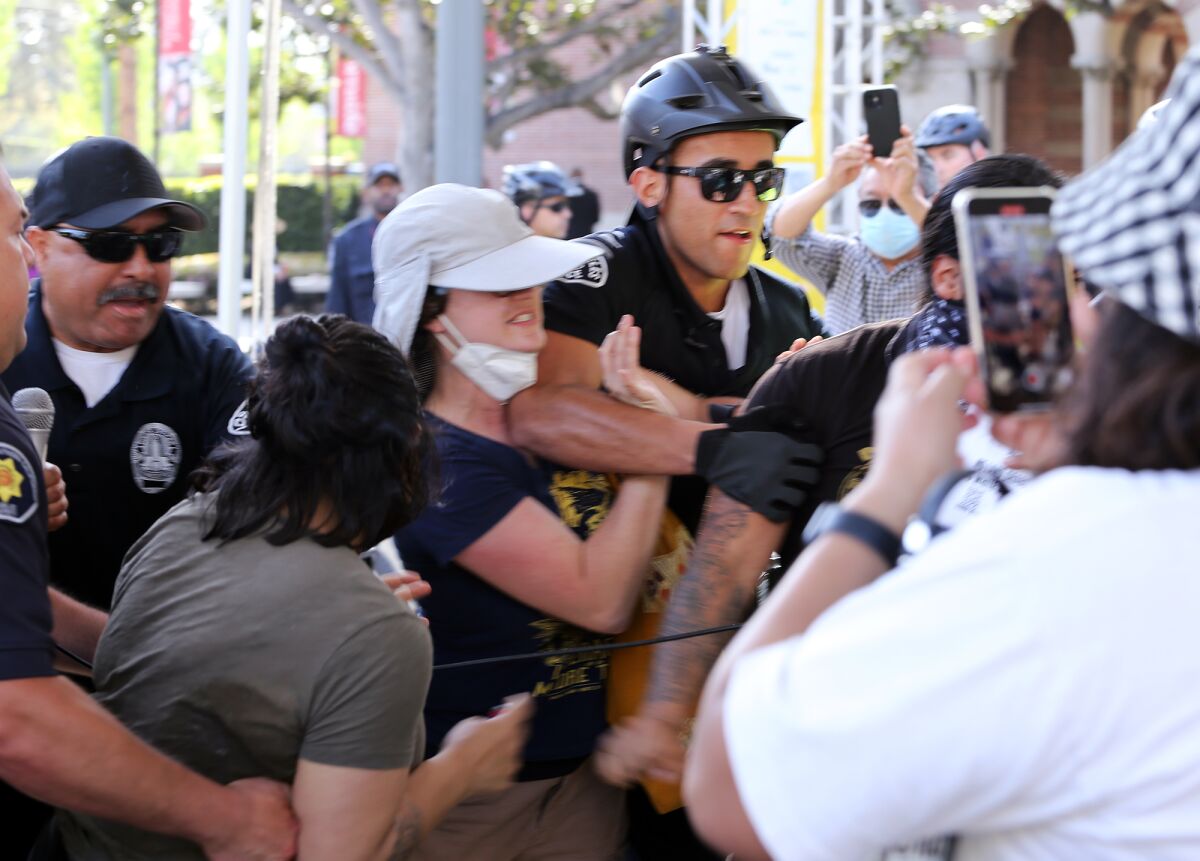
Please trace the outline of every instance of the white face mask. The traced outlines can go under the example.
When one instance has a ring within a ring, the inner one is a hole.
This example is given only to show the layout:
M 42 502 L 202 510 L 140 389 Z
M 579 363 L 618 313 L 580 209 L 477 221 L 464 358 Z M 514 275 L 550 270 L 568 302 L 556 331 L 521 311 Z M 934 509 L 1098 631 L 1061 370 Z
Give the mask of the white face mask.
M 502 403 L 506 403 L 519 392 L 534 385 L 537 378 L 537 353 L 510 350 L 492 345 L 467 341 L 444 313 L 437 318 L 445 327 L 454 340 L 441 333 L 435 333 L 435 338 L 452 354 L 451 363 L 465 376 L 491 397 Z

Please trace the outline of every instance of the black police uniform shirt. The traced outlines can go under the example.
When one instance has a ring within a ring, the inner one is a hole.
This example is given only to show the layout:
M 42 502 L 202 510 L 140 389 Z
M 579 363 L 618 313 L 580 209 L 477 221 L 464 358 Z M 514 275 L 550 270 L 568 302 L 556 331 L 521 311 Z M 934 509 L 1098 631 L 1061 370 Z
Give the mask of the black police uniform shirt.
M 642 328 L 641 364 L 648 369 L 665 375 L 700 397 L 744 397 L 794 339 L 822 335 L 822 325 L 811 309 L 803 290 L 753 266 L 747 274 L 750 327 L 745 364 L 739 369 L 730 370 L 721 334 L 721 323 L 709 317 L 692 298 L 668 258 L 653 221 L 641 218 L 636 212 L 628 225 L 613 231 L 597 233 L 579 240 L 601 247 L 607 252 L 548 286 L 544 292 L 545 328 L 600 345 L 626 313 Z M 669 507 L 695 533 L 705 492 L 703 481 L 693 476 L 673 480 Z
M 10 404 L 10 393 L 0 384 L 0 595 L 0 681 L 53 676 L 53 647 L 51 637 L 51 612 L 47 589 L 49 563 L 47 547 L 47 509 L 42 470 L 33 444 Z
M 864 479 L 872 458 L 873 410 L 885 387 L 890 363 L 903 352 L 904 334 L 909 318 L 864 325 L 838 336 L 807 347 L 767 372 L 748 396 L 744 407 L 785 407 L 788 415 L 806 424 L 812 440 L 826 452 L 818 484 L 793 516 L 780 551 L 782 571 L 786 571 L 803 547 L 801 536 L 805 526 L 820 503 L 840 500 Z
M 331 279 L 325 305 L 326 312 L 343 314 L 358 322 L 371 325 L 374 313 L 374 278 L 372 256 L 372 242 L 379 220 L 371 215 L 356 220 L 347 225 L 334 240 L 331 247 Z
M 70 507 L 67 524 L 50 536 L 51 583 L 84 602 L 107 609 L 125 551 L 150 525 L 184 497 L 190 474 L 208 451 L 227 436 L 246 433 L 243 400 L 253 367 L 234 341 L 199 318 L 168 306 L 115 387 L 89 410 L 83 394 L 60 366 L 42 309 L 40 285 L 34 283 L 26 321 L 27 346 L 1 378 L 11 391 L 34 386 L 47 390 L 57 410 L 48 448 L 48 460 L 58 465 L 64 475 Z

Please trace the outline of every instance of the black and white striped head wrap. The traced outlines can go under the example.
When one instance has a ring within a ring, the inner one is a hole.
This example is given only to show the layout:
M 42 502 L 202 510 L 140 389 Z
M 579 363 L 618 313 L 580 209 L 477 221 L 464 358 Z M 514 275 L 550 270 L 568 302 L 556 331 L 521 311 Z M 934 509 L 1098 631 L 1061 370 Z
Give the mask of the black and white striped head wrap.
M 1061 249 L 1070 256 L 1085 278 L 1153 322 L 1192 341 L 1200 343 L 1200 48 L 1191 50 L 1176 69 L 1166 96 L 1170 99 L 1153 123 L 1137 131 L 1103 163 L 1072 181 L 1059 194 L 1051 213 Z

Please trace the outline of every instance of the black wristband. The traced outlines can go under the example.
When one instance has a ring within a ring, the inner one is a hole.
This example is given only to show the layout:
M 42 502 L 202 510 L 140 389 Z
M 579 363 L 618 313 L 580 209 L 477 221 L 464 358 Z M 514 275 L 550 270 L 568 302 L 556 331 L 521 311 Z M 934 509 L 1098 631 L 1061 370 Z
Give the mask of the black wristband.
M 810 522 L 810 529 L 805 530 L 804 540 L 808 543 L 821 535 L 834 532 L 844 534 L 856 539 L 877 553 L 891 567 L 895 566 L 900 555 L 902 544 L 900 536 L 874 519 L 864 515 L 846 510 L 832 503 L 825 503 L 836 507 L 831 515 L 818 511 Z

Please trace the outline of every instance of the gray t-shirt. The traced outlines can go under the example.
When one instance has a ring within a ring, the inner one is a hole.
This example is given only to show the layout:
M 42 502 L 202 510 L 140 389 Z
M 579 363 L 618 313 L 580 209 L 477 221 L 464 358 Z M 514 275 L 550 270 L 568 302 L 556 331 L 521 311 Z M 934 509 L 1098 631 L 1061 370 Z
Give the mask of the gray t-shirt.
M 278 548 L 258 536 L 228 542 L 202 541 L 204 509 L 212 497 L 199 496 L 176 505 L 130 549 L 116 584 L 111 616 L 97 651 L 95 667 L 96 698 L 139 737 L 198 772 L 222 783 L 259 775 L 291 784 L 299 757 L 320 764 L 369 769 L 393 769 L 417 764 L 423 752 L 421 713 L 431 674 L 431 643 L 424 624 L 381 583 L 350 548 L 325 548 L 306 538 Z M 203 858 L 199 849 L 191 844 L 75 813 L 60 812 L 58 821 L 72 859 Z

